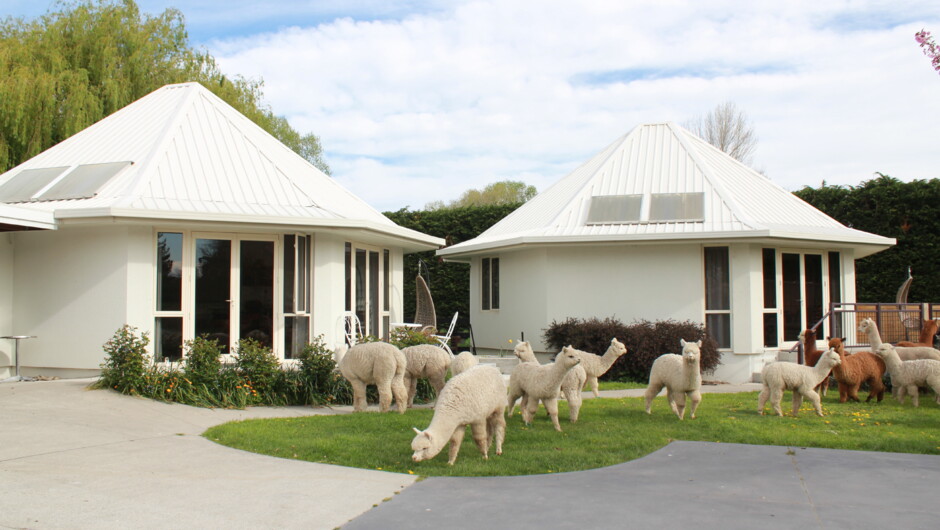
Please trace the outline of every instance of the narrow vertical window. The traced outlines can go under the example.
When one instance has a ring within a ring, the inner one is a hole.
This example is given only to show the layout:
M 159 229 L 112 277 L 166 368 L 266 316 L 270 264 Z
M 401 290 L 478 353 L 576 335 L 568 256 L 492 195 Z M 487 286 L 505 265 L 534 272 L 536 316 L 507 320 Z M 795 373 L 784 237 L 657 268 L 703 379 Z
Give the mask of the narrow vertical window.
M 779 313 L 777 306 L 776 260 L 777 262 L 776 250 L 771 248 L 764 248 L 762 249 L 763 305 L 764 310 L 763 317 L 763 336 L 764 346 L 770 347 L 774 347 L 778 346 L 779 340 Z
M 841 292 L 842 277 L 841 272 L 841 257 L 839 252 L 828 252 L 829 298 L 830 304 L 837 303 L 842 301 Z M 843 336 L 843 324 L 840 318 L 832 318 L 833 325 L 832 336 L 839 337 Z
M 482 310 L 487 310 L 491 309 L 490 304 L 490 258 L 483 258 L 482 261 L 481 272 L 482 276 L 481 281 L 481 296 L 482 302 L 481 306 Z
M 483 258 L 481 262 L 482 269 L 481 274 L 481 306 L 483 310 L 499 309 L 500 305 L 499 288 L 499 258 Z
M 383 331 L 383 340 L 388 341 L 390 329 L 390 284 L 391 280 L 390 271 L 390 253 L 389 249 L 383 249 Z
M 154 338 L 154 356 L 156 361 L 178 361 L 182 359 L 183 330 L 182 299 L 183 233 L 159 232 L 157 236 L 156 255 L 156 269 L 157 275 Z
M 499 258 L 491 258 L 491 286 L 490 291 L 491 305 L 492 309 L 499 309 L 500 305 L 499 286 Z
M 345 244 L 345 311 L 352 311 L 352 263 L 351 256 L 352 248 L 351 243 L 347 242 Z
M 730 264 L 728 247 L 706 247 L 704 252 L 705 286 L 705 302 L 706 330 L 717 341 L 720 348 L 731 348 L 731 342 Z
M 284 317 L 284 359 L 294 359 L 309 341 L 310 310 L 309 312 L 310 282 L 311 269 L 309 257 L 311 245 L 311 235 L 302 235 L 286 234 L 283 238 L 283 295 Z

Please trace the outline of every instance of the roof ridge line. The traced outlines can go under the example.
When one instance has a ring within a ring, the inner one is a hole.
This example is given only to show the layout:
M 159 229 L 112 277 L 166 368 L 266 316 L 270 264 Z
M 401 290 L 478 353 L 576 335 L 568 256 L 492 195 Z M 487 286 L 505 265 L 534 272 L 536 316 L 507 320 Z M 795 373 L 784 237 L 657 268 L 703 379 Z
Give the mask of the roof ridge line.
M 735 201 L 731 200 L 729 195 L 720 181 L 712 176 L 714 169 L 700 157 L 696 149 L 692 147 L 674 122 L 666 122 L 667 127 L 674 135 L 685 150 L 688 155 L 701 170 L 703 177 L 712 187 L 725 204 L 738 219 L 743 224 L 752 229 L 767 229 L 764 226 L 756 222 L 743 212 L 738 206 Z
M 201 88 L 208 91 L 197 82 L 163 86 L 161 90 L 165 90 L 171 88 L 178 89 L 192 85 L 198 86 L 190 89 L 179 106 L 175 116 L 170 119 L 159 136 L 158 140 L 144 159 L 140 161 L 140 169 L 131 182 L 126 185 L 125 190 L 127 190 L 122 199 L 117 202 L 115 206 L 128 206 L 138 198 L 138 192 L 145 181 L 145 177 L 150 171 L 151 163 L 160 153 L 164 153 L 168 144 L 173 137 L 172 132 L 177 129 L 193 100 Z M 149 95 L 152 96 L 161 91 L 157 90 Z M 134 105 L 142 100 L 137 100 L 130 105 Z

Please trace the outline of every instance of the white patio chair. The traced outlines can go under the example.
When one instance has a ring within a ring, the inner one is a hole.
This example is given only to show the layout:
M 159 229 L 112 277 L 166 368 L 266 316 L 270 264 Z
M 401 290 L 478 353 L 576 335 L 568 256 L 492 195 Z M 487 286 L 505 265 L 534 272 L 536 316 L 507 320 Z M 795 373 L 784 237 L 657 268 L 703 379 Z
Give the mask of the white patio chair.
M 450 355 L 454 355 L 452 351 L 448 344 L 456 324 L 458 317 L 459 312 L 455 312 L 448 329 L 445 335 L 430 335 L 434 338 L 439 342 L 441 347 L 447 351 Z
M 346 344 L 351 347 L 357 344 L 359 336 L 363 336 L 361 322 L 355 312 L 347 311 L 342 313 L 340 320 L 342 324 Z

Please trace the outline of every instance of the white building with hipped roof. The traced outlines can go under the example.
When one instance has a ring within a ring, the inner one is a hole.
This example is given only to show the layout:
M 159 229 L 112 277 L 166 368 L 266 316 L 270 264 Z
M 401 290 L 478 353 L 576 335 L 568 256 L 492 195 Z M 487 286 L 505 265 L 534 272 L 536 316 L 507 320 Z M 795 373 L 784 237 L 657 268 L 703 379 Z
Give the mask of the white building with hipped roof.
M 19 345 L 23 375 L 85 376 L 96 373 L 103 359 L 102 344 L 125 322 L 150 334 L 156 359 L 179 359 L 183 342 L 204 334 L 218 340 L 230 352 L 240 338 L 252 337 L 273 348 L 279 356 L 289 360 L 310 337 L 322 334 L 330 345 L 342 341 L 344 313 L 356 312 L 366 333 L 385 336 L 391 322 L 402 321 L 402 254 L 438 248 L 444 240 L 398 226 L 196 82 L 163 87 L 1 175 L 0 180 L 0 264 L 0 335 L 36 335 Z M 0 340 L 0 380 L 10 373 L 12 345 Z
M 817 323 L 832 302 L 855 302 L 855 260 L 893 246 L 894 240 L 846 227 L 673 122 L 638 126 L 476 238 L 437 251 L 446 260 L 471 264 L 471 319 L 477 348 L 492 352 L 506 349 L 507 340 L 526 336 L 536 350 L 545 351 L 541 333 L 553 322 L 568 318 L 615 317 L 628 324 L 636 320 L 687 320 L 702 323 L 721 348 L 723 362 L 712 377 L 731 382 L 750 381 L 780 350 L 792 346 L 800 331 Z M 824 325 L 819 337 L 831 333 Z

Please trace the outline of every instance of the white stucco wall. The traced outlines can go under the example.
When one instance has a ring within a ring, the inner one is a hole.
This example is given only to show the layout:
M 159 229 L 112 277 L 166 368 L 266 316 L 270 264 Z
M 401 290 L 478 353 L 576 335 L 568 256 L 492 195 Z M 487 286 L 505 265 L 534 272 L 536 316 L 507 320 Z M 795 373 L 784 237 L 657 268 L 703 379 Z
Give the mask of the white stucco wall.
M 48 375 L 75 376 L 96 373 L 104 357 L 102 346 L 123 323 L 145 325 L 141 307 L 149 307 L 149 300 L 135 300 L 133 311 L 128 311 L 128 288 L 133 287 L 137 298 L 149 283 L 140 275 L 142 255 L 140 242 L 133 243 L 134 231 L 126 227 L 110 226 L 89 228 L 63 228 L 55 231 L 25 232 L 17 235 L 14 273 L 17 279 L 14 288 L 15 311 L 12 324 L 18 333 L 38 336 L 20 343 L 21 370 L 24 375 Z
M 13 290 L 14 242 L 15 233 L 0 233 L 0 336 L 6 336 L 15 333 L 12 326 L 13 298 Z M 5 379 L 13 375 L 12 340 L 0 340 L 0 379 Z

